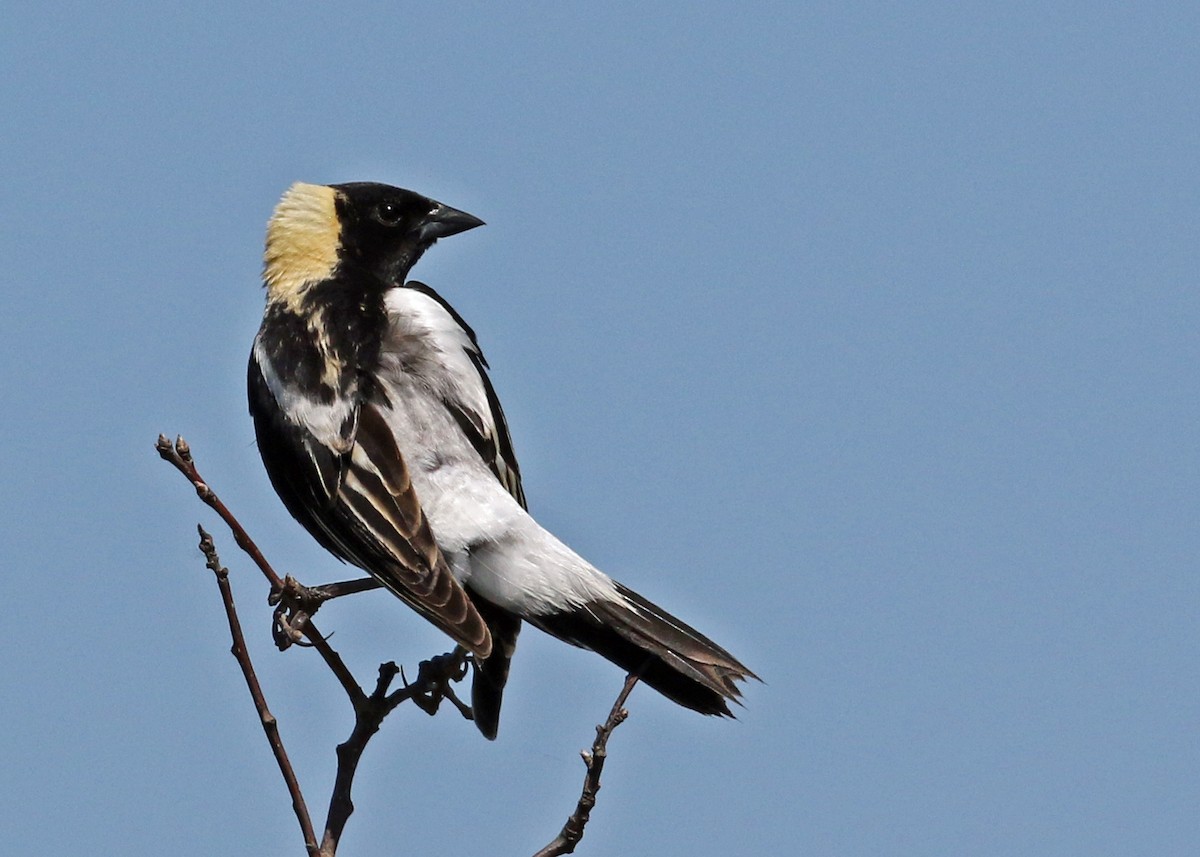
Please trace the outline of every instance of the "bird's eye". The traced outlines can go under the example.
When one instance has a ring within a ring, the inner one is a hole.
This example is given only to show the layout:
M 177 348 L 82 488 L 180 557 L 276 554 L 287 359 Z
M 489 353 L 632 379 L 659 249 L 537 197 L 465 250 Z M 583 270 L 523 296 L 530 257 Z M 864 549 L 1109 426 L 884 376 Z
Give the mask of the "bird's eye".
M 393 202 L 382 202 L 376 207 L 375 214 L 377 220 L 381 223 L 388 226 L 393 226 L 399 223 L 404 216 L 404 212 L 401 206 Z

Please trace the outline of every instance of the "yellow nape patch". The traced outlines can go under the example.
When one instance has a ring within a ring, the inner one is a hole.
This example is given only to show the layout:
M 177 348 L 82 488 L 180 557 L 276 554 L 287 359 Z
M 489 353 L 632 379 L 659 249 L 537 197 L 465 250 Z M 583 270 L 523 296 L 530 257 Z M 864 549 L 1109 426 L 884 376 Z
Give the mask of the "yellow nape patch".
M 329 186 L 295 183 L 285 193 L 276 207 L 268 224 L 264 258 L 264 280 L 271 300 L 295 306 L 308 286 L 329 277 L 337 264 L 340 245 L 340 226 L 335 207 L 335 190 Z

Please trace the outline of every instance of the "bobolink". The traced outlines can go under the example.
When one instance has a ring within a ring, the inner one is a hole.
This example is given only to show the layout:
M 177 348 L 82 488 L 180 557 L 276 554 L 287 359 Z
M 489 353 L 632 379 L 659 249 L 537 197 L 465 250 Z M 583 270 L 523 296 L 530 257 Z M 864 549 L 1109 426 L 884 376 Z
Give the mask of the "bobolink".
M 590 565 L 528 515 L 513 446 L 475 334 L 452 307 L 427 285 L 404 278 L 434 241 L 483 225 L 479 219 L 413 192 L 371 182 L 324 186 L 296 183 L 282 197 L 268 224 L 264 272 L 267 306 L 249 361 L 248 394 L 260 452 L 272 484 L 292 515 L 332 554 L 363 569 L 473 655 L 472 702 L 476 725 L 488 739 L 496 736 L 502 694 L 522 619 L 571 644 L 594 650 L 679 704 L 706 714 L 730 714 L 727 702 L 741 695 L 736 683 L 754 674 L 714 642 Z

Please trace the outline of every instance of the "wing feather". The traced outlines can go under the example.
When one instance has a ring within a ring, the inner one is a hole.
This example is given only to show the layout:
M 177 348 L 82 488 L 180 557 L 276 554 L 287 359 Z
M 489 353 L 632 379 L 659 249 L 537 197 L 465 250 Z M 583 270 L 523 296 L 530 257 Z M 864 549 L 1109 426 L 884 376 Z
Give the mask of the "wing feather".
M 338 498 L 370 532 L 374 542 L 395 559 L 369 569 L 385 586 L 444 630 L 466 648 L 481 657 L 487 657 L 492 647 L 487 626 L 464 589 L 454 577 L 439 550 L 412 484 L 404 458 L 384 418 L 372 404 L 360 406 L 358 431 Z
M 451 305 L 429 286 L 417 281 L 410 281 L 391 294 L 390 308 L 396 335 L 391 344 L 402 350 L 408 347 L 415 319 L 421 319 L 415 327 L 437 342 L 437 347 L 431 350 L 428 341 L 417 344 L 420 353 L 450 353 L 459 349 L 466 361 L 452 360 L 438 366 L 438 374 L 455 379 L 456 383 L 439 390 L 441 402 L 454 417 L 464 435 L 505 488 L 522 506 L 526 507 L 519 466 L 504 413 L 487 371 L 488 365 L 473 330 Z M 437 309 L 413 296 L 420 295 L 432 302 Z
M 518 464 L 504 413 L 488 374 L 488 365 L 472 329 L 450 304 L 426 284 L 411 281 L 389 295 L 389 310 L 392 315 L 393 334 L 387 341 L 402 364 L 419 365 L 431 355 L 440 355 L 435 375 L 445 383 L 430 385 L 472 448 L 521 507 L 527 508 Z M 473 591 L 472 600 L 486 622 L 494 644 L 491 655 L 474 661 L 475 674 L 472 685 L 472 706 L 477 727 L 488 739 L 496 738 L 503 695 L 522 622 L 519 617 L 491 603 Z
M 249 370 L 250 405 L 261 455 L 273 485 L 292 515 L 332 554 L 369 572 L 400 598 L 474 654 L 484 659 L 493 651 L 489 629 L 439 550 L 410 479 L 407 465 L 384 418 L 371 403 L 358 406 L 352 435 L 345 438 L 347 451 L 338 453 L 306 427 L 288 418 L 257 355 L 252 355 Z

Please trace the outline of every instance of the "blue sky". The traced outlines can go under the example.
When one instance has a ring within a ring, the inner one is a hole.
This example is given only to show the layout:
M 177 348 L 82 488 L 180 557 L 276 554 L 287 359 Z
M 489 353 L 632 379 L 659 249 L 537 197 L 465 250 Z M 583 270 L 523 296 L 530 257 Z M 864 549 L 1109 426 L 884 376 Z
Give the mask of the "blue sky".
M 481 216 L 489 226 L 443 242 L 413 272 L 447 296 L 478 331 L 512 426 L 531 507 L 540 520 L 595 563 L 717 638 L 763 676 L 736 723 L 699 718 L 639 689 L 613 742 L 603 793 L 579 854 L 1031 855 L 1187 854 L 1200 836 L 1197 526 L 1199 127 L 1196 76 L 1200 15 L 1191 4 L 419 4 L 395 2 L 317 6 L 19 4 L 3 29 L 2 351 L 6 656 L 0 666 L 0 836 L 13 854 L 302 854 L 293 816 L 232 658 L 215 590 L 195 546 L 195 523 L 210 527 L 230 569 L 262 680 L 317 816 L 350 718 L 339 689 L 309 653 L 272 651 L 262 585 L 223 529 L 151 449 L 158 432 L 187 435 L 208 478 L 279 566 L 314 584 L 347 575 L 288 518 L 262 473 L 244 403 L 244 361 L 259 320 L 262 227 L 289 183 L 378 180 L 409 187 Z M 622 684 L 619 670 L 530 630 L 523 637 L 498 742 L 487 744 L 463 721 L 401 708 L 366 753 L 342 854 L 531 854 L 556 832 L 578 793 L 581 749 Z M 320 624 L 365 679 L 382 659 L 414 664 L 446 647 L 436 631 L 378 592 L 327 607 Z

